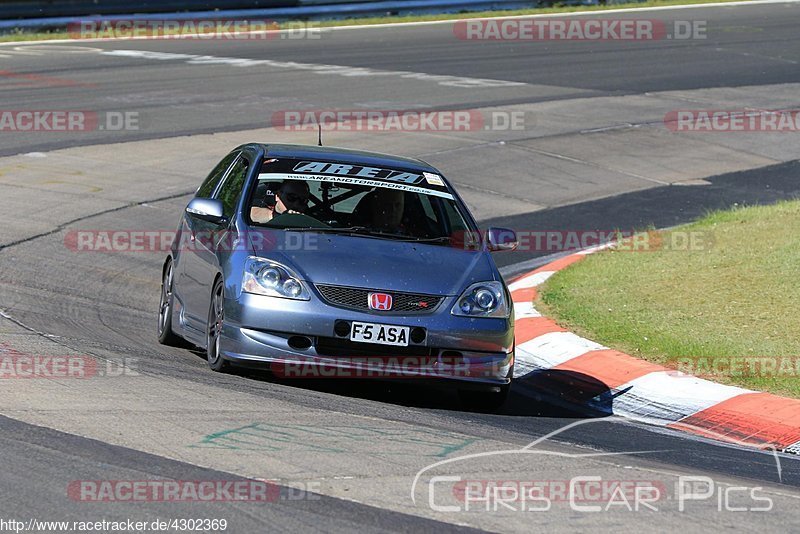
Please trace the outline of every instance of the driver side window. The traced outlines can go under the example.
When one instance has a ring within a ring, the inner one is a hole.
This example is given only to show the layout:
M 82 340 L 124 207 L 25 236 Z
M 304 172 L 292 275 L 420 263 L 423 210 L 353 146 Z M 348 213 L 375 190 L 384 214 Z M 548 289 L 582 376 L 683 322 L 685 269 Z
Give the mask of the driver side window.
M 230 220 L 233 216 L 247 176 L 249 167 L 249 163 L 244 157 L 240 157 L 233 165 L 228 175 L 216 196 L 223 204 L 223 213 L 226 218 Z
M 196 192 L 195 196 L 199 198 L 210 198 L 227 171 L 231 164 L 238 154 L 238 152 L 233 152 L 225 157 L 211 172 Z

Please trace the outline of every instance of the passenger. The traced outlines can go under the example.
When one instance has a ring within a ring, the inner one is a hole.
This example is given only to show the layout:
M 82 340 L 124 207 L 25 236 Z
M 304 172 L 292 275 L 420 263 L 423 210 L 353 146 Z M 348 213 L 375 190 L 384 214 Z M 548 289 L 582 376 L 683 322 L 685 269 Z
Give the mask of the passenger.
M 372 213 L 373 229 L 384 232 L 395 233 L 404 233 L 405 229 L 403 223 L 403 219 L 405 203 L 405 195 L 403 191 L 379 187 L 373 193 L 373 198 L 371 203 Z
M 286 180 L 281 185 L 277 192 L 275 193 L 276 201 L 274 206 L 256 207 L 251 208 L 251 218 L 253 222 L 260 223 L 268 222 L 276 216 L 284 213 L 291 214 L 301 214 L 307 209 L 310 195 L 307 182 L 300 180 Z

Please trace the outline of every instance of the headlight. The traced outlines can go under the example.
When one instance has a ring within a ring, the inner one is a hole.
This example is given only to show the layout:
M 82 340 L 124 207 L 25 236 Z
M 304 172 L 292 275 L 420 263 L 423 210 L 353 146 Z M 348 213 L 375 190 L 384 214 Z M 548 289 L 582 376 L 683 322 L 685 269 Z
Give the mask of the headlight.
M 474 284 L 468 287 L 458 299 L 452 309 L 451 314 L 459 316 L 480 317 L 507 318 L 510 314 L 504 295 L 502 283 L 497 281 L 488 281 Z
M 249 293 L 301 300 L 310 300 L 310 295 L 305 286 L 291 270 L 284 266 L 275 262 L 251 256 L 246 262 L 242 285 L 243 291 Z

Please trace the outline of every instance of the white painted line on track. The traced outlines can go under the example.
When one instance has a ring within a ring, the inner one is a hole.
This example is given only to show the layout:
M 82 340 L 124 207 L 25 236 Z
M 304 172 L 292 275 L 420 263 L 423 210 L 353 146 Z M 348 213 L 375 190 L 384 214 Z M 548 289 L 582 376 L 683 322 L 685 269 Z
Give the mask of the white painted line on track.
M 101 50 L 100 54 L 104 56 L 166 61 L 180 61 L 190 65 L 226 65 L 238 67 L 245 67 L 264 66 L 281 69 L 312 72 L 323 75 L 333 75 L 345 77 L 395 77 L 433 82 L 441 86 L 464 88 L 491 88 L 525 86 L 527 83 L 447 75 L 438 75 L 416 72 L 383 70 L 361 67 L 292 62 L 263 59 L 256 59 L 176 53 L 158 52 L 139 50 Z

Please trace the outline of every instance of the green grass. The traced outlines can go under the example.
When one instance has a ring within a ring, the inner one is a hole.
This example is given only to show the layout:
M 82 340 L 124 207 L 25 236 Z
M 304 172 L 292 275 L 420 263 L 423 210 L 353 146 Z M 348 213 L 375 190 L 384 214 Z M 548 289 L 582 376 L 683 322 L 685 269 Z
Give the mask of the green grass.
M 800 201 L 787 201 L 775 205 L 748 207 L 712 213 L 696 222 L 673 230 L 650 235 L 650 242 L 676 243 L 692 231 L 708 242 L 690 251 L 666 246 L 654 251 L 610 250 L 595 254 L 555 275 L 542 288 L 538 301 L 541 311 L 577 333 L 610 347 L 657 363 L 694 371 L 713 380 L 800 398 L 800 253 Z M 783 371 L 775 373 L 755 362 L 754 358 L 770 358 Z M 730 364 L 736 359 L 742 367 L 731 370 Z M 717 372 L 712 365 L 721 365 Z
M 625 8 L 635 8 L 700 4 L 732 2 L 738 0 L 649 0 L 642 2 L 635 2 L 603 6 L 567 6 L 559 7 L 493 11 L 390 16 L 368 17 L 316 21 L 317 27 L 329 27 L 351 25 L 374 25 L 403 22 L 410 22 L 448 20 L 470 17 L 518 16 L 536 14 L 553 14 L 607 10 Z M 37 40 L 70 39 L 70 34 L 64 31 L 55 30 L 53 31 L 18 31 L 0 35 L 0 42 L 9 42 Z M 301 21 L 287 21 L 279 24 L 289 27 L 295 26 Z

